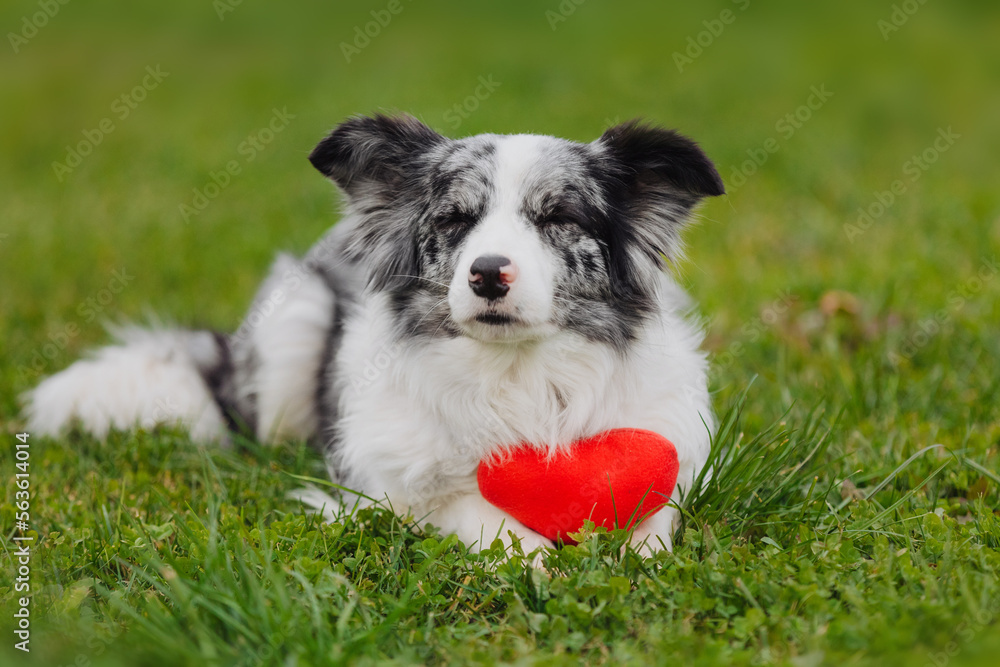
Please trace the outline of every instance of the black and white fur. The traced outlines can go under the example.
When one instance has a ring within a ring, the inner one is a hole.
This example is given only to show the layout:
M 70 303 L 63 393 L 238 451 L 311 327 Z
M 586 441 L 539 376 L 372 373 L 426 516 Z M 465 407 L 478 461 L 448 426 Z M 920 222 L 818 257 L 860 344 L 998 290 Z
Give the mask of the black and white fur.
M 700 330 L 685 318 L 689 300 L 665 271 L 665 262 L 679 253 L 679 232 L 699 199 L 724 193 L 717 170 L 696 144 L 678 134 L 632 122 L 612 128 L 591 144 L 533 135 L 482 135 L 456 140 L 445 138 L 409 116 L 377 116 L 346 120 L 316 147 L 309 160 L 346 194 L 346 216 L 302 259 L 280 255 L 241 326 L 234 334 L 172 330 L 119 332 L 120 342 L 46 380 L 26 396 L 29 427 L 37 434 L 55 434 L 74 422 L 101 437 L 110 429 L 180 421 L 197 441 L 225 440 L 230 429 L 248 429 L 261 440 L 313 439 L 325 449 L 331 473 L 341 484 L 418 516 L 474 546 L 518 535 L 526 552 L 552 543 L 482 499 L 476 483 L 477 464 L 496 451 L 522 442 L 560 449 L 579 439 L 615 427 L 649 428 L 675 443 L 681 463 L 678 488 L 687 488 L 706 460 L 713 423 Z M 667 507 L 635 530 L 647 550 L 669 545 L 676 511 Z

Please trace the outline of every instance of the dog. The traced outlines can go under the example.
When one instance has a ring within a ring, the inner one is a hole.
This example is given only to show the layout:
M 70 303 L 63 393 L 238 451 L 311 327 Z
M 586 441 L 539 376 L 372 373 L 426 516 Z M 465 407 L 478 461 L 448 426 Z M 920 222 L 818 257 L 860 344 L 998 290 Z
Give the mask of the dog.
M 75 424 L 101 438 L 110 430 L 174 422 L 185 425 L 194 441 L 226 441 L 232 431 L 248 430 L 262 441 L 308 439 L 323 448 L 332 479 L 362 495 L 413 513 L 474 548 L 518 539 L 525 554 L 554 544 L 485 500 L 477 487 L 476 467 L 484 459 L 523 442 L 556 452 L 583 438 L 617 427 L 650 429 L 676 445 L 680 467 L 674 502 L 707 461 L 713 424 L 701 330 L 690 318 L 691 302 L 666 269 L 681 254 L 680 232 L 702 198 L 725 193 L 717 169 L 696 143 L 673 131 L 634 121 L 613 127 L 589 144 L 546 136 L 489 134 L 448 139 L 409 115 L 373 115 L 345 120 L 317 145 L 308 159 L 345 196 L 345 215 L 304 257 L 278 256 L 241 326 L 232 334 L 178 329 L 120 329 L 117 342 L 42 382 L 26 396 L 26 418 L 33 433 L 54 435 Z M 669 505 L 635 528 L 632 538 L 648 553 L 669 547 L 678 509 Z

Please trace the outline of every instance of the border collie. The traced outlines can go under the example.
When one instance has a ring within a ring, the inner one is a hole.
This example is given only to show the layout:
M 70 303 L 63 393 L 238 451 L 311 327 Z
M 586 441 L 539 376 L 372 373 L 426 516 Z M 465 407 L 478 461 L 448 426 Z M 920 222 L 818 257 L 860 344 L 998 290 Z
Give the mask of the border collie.
M 517 536 L 525 553 L 553 544 L 486 501 L 479 492 L 475 474 L 480 460 L 521 442 L 557 449 L 611 428 L 640 428 L 660 433 L 676 445 L 680 466 L 675 502 L 706 461 L 713 424 L 701 330 L 686 318 L 690 302 L 665 269 L 680 251 L 679 232 L 700 199 L 725 192 L 717 169 L 694 142 L 674 132 L 633 122 L 614 127 L 589 144 L 545 136 L 484 134 L 456 140 L 445 138 L 410 116 L 377 116 L 348 119 L 317 145 L 309 161 L 346 196 L 345 217 L 303 258 L 279 255 L 242 325 L 232 334 L 184 330 L 120 330 L 117 343 L 47 379 L 26 396 L 28 423 L 35 433 L 54 435 L 74 423 L 101 438 L 112 428 L 150 427 L 163 421 L 184 424 L 195 441 L 224 441 L 233 429 L 249 429 L 259 440 L 311 439 L 324 449 L 332 477 L 344 486 L 418 516 L 474 546 Z M 668 506 L 636 528 L 633 538 L 648 551 L 669 547 L 677 510 Z

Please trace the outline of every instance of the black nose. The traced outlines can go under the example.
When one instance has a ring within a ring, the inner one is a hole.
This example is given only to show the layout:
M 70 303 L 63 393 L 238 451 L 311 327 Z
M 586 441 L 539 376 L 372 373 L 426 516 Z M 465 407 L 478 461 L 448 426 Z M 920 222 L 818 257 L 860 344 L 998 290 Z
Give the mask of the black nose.
M 471 276 L 469 282 L 470 287 L 477 296 L 492 300 L 500 298 L 507 294 L 510 288 L 500 269 L 512 263 L 508 258 L 496 255 L 488 255 L 477 258 L 473 263 L 470 269 Z

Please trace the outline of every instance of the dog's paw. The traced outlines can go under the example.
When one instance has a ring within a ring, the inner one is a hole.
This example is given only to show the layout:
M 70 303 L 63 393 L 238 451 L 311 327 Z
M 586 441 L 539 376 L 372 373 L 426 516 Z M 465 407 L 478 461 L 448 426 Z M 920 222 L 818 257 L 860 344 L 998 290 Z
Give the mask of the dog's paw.
M 556 548 L 553 541 L 537 533 L 517 536 L 523 553 L 527 555 L 540 549 L 551 548 Z
M 640 541 L 633 539 L 629 544 L 639 556 L 644 559 L 652 557 L 663 550 L 672 551 L 668 541 L 664 547 L 656 536 L 650 536 Z
M 286 494 L 286 498 L 302 503 L 309 511 L 321 514 L 325 522 L 333 523 L 345 513 L 345 507 L 341 500 L 337 499 L 314 487 L 305 487 L 291 491 Z
M 678 512 L 672 507 L 666 507 L 634 528 L 629 540 L 629 545 L 643 558 L 649 558 L 662 551 L 672 551 L 672 534 Z

